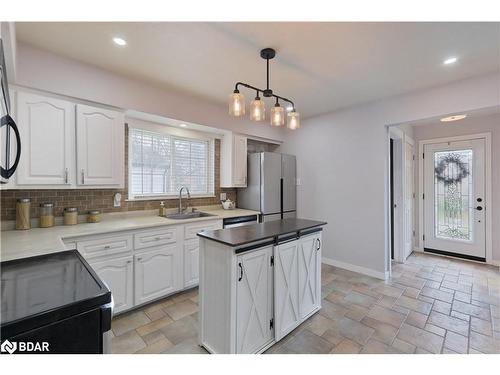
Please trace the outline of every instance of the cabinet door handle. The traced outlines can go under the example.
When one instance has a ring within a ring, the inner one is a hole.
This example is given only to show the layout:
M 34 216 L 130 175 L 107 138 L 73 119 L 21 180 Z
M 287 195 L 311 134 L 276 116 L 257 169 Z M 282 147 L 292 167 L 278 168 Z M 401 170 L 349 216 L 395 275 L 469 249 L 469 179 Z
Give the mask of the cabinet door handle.
M 239 281 L 241 281 L 243 277 L 243 269 L 241 261 L 238 265 L 240 269 L 240 276 L 238 280 Z
M 137 258 L 138 261 L 141 261 L 142 259 L 142 257 Z
M 85 176 L 84 169 L 82 169 L 81 172 L 81 176 L 82 184 L 85 184 Z
M 110 245 L 106 245 L 105 244 L 104 249 L 110 249 L 111 246 Z
M 317 251 L 321 249 L 321 241 L 318 237 L 317 241 L 318 243 L 317 250 L 316 248 Z
M 65 184 L 68 184 L 69 180 L 69 173 L 68 168 L 65 168 Z
M 132 262 L 133 261 L 129 260 L 125 263 L 129 264 L 132 263 Z
M 157 241 L 161 240 L 161 237 L 155 237 L 156 242 Z

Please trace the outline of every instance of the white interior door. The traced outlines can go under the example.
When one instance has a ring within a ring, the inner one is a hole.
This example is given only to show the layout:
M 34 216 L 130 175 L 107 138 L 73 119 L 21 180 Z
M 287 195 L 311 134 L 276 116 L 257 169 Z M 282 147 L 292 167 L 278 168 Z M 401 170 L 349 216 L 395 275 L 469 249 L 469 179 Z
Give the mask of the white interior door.
M 484 260 L 486 256 L 485 243 L 485 206 L 485 139 L 474 139 L 473 140 L 431 144 L 424 146 L 424 231 L 425 235 L 424 246 L 426 250 L 463 255 Z
M 404 171 L 404 247 L 403 245 L 404 253 L 404 261 L 410 255 L 413 250 L 414 228 L 414 145 L 412 140 L 405 137 L 404 150 L 405 154 Z
M 236 353 L 254 353 L 258 351 L 271 341 L 273 336 L 272 328 L 270 324 L 272 316 L 272 276 L 271 259 L 273 247 L 269 247 L 252 252 L 246 253 L 237 257 L 238 268 L 237 301 L 236 330 L 237 328 Z

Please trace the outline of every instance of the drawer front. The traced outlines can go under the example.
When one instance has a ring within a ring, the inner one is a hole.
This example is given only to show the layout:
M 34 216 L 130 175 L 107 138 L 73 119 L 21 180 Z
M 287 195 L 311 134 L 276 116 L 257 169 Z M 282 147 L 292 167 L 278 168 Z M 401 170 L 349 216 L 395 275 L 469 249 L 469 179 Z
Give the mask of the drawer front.
M 178 227 L 170 227 L 166 228 L 146 231 L 138 233 L 134 235 L 134 247 L 136 250 L 150 247 L 155 246 L 173 243 L 177 242 L 177 235 Z
M 221 229 L 222 227 L 222 220 L 216 220 L 212 221 L 204 221 L 188 224 L 185 225 L 185 231 L 184 235 L 186 240 L 191 239 L 197 238 L 196 234 L 201 231 L 204 230 L 212 230 Z
M 118 236 L 87 240 L 77 241 L 76 244 L 77 250 L 87 258 L 91 258 L 126 253 L 131 252 L 132 248 L 132 235 L 126 235 L 124 236 Z

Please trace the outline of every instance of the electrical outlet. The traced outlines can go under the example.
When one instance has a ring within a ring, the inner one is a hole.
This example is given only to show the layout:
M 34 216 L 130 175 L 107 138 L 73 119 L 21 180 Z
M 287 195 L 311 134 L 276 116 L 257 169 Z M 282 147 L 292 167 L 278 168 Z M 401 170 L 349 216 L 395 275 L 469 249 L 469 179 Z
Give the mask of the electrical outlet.
M 227 194 L 225 193 L 220 193 L 220 199 L 221 201 L 225 201 L 227 198 Z

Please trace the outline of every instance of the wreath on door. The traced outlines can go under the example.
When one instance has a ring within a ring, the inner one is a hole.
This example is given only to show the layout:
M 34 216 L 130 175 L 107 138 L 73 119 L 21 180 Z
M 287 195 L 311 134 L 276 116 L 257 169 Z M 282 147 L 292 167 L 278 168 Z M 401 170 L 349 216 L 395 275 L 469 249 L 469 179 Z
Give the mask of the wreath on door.
M 441 159 L 435 168 L 435 174 L 437 179 L 447 185 L 451 184 L 455 184 L 460 182 L 469 175 L 468 165 L 462 161 L 460 155 L 456 154 L 449 154 Z M 452 168 L 454 172 L 449 173 L 450 168 Z M 455 169 L 453 165 L 457 167 Z

